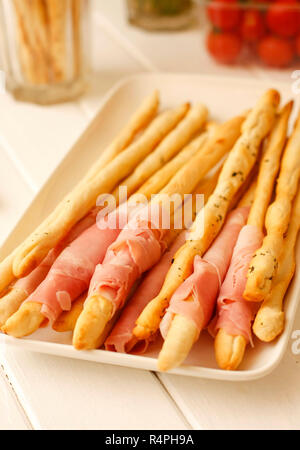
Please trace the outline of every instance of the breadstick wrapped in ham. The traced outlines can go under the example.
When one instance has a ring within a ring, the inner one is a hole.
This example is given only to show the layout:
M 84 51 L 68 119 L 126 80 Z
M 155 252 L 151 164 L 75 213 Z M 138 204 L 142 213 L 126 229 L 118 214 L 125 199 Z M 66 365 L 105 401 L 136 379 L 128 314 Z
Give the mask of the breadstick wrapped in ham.
M 186 231 L 182 231 L 178 236 L 171 231 L 168 236 L 168 241 L 171 241 L 169 249 L 163 256 L 153 269 L 147 274 L 124 310 L 110 334 L 105 343 L 106 350 L 121 352 L 145 353 L 151 340 L 137 341 L 133 334 L 133 329 L 137 318 L 147 304 L 160 290 L 163 284 L 165 276 L 171 265 L 174 255 L 180 247 L 185 242 L 186 236 Z M 204 195 L 204 201 L 207 201 L 217 182 L 219 170 L 212 176 L 202 181 L 193 194 L 198 193 Z M 192 208 L 196 215 L 197 203 L 193 195 Z
M 201 332 L 208 324 L 211 319 L 221 285 L 224 280 L 240 230 L 245 225 L 254 196 L 254 192 L 256 184 L 252 183 L 250 187 L 244 194 L 238 208 L 230 214 L 221 232 L 203 258 L 196 256 L 194 260 L 194 271 L 175 292 L 171 299 L 170 305 L 160 325 L 160 330 L 165 342 L 159 356 L 158 363 L 159 370 L 166 371 L 180 365 L 188 355 L 192 347 L 199 337 Z M 235 198 L 233 204 L 237 203 Z
M 31 272 L 28 276 L 18 280 L 13 286 L 9 292 L 1 299 L 0 306 L 0 326 L 2 326 L 11 315 L 15 313 L 23 302 L 25 300 L 29 297 L 42 282 L 46 277 L 52 265 L 56 258 L 57 254 L 56 250 L 51 250 L 46 258 L 40 263 L 38 267 Z
M 215 307 L 217 296 L 219 292 L 220 286 L 224 279 L 231 259 L 233 250 L 240 231 L 246 222 L 249 211 L 249 208 L 238 208 L 230 214 L 221 232 L 203 258 L 196 256 L 194 262 L 194 273 L 176 290 L 171 299 L 170 305 L 161 323 L 160 328 L 163 338 L 167 337 L 171 323 L 175 316 L 180 316 L 180 320 L 184 319 L 194 325 L 193 329 L 195 333 L 192 343 L 186 338 L 184 339 L 180 336 L 181 341 L 176 348 L 172 342 L 173 349 L 170 349 L 168 345 L 164 345 L 159 357 L 158 366 L 159 370 L 165 371 L 180 365 L 188 354 L 192 346 L 198 339 L 202 330 L 207 326 L 211 319 Z
M 143 353 L 147 350 L 150 340 L 138 341 L 134 338 L 132 333 L 136 319 L 145 306 L 160 290 L 167 272 L 168 271 L 175 253 L 185 241 L 185 233 L 183 231 L 172 246 L 169 251 L 167 251 L 161 259 L 145 278 L 128 304 L 111 333 L 105 342 L 105 346 L 106 350 L 127 353 L 133 352 L 138 353 Z
M 96 266 L 104 257 L 107 249 L 117 237 L 120 232 L 119 226 L 111 228 L 103 226 L 101 227 L 96 223 L 85 231 L 68 246 L 64 250 L 55 261 L 46 277 L 33 293 L 29 297 L 18 311 L 6 321 L 5 325 L 2 327 L 2 331 L 15 337 L 22 337 L 30 334 L 37 330 L 45 318 L 55 321 L 63 310 L 70 310 L 72 302 L 87 289 Z M 127 208 L 120 208 L 111 214 L 116 216 L 116 223 L 126 223 L 127 217 Z M 102 220 L 109 222 L 111 215 Z
M 271 197 L 286 137 L 287 128 L 292 104 L 288 104 L 279 116 L 273 129 L 261 163 L 256 190 L 247 225 L 241 231 L 233 255 L 229 269 L 218 299 L 218 307 L 216 329 L 218 333 L 215 342 L 215 351 L 217 362 L 221 369 L 234 370 L 242 363 L 246 346 L 251 340 L 251 328 L 257 309 L 255 303 L 245 301 L 244 292 L 247 280 L 247 275 L 253 256 L 262 243 L 264 238 L 263 229 L 265 216 Z
M 148 205 L 144 210 L 136 215 L 124 228 L 117 239 L 109 248 L 104 259 L 103 264 L 99 264 L 96 268 L 90 284 L 89 295 L 83 311 L 79 318 L 74 331 L 73 344 L 78 349 L 88 349 L 93 348 L 97 345 L 105 327 L 110 320 L 115 316 L 116 312 L 122 309 L 129 294 L 134 284 L 142 274 L 153 267 L 160 259 L 165 248 L 164 238 L 167 231 L 157 226 L 148 213 L 149 209 Z M 104 305 L 105 312 L 102 316 L 102 323 L 98 321 L 94 323 L 92 316 L 95 303 Z M 96 332 L 96 337 L 90 343 L 89 336 L 92 331 Z
M 263 232 L 252 225 L 246 225 L 241 231 L 236 244 L 228 272 L 225 280 L 222 286 L 218 301 L 218 316 L 215 331 L 222 331 L 217 336 L 215 344 L 216 358 L 219 365 L 222 369 L 232 370 L 236 369 L 242 360 L 243 352 L 234 352 L 229 359 L 226 345 L 225 334 L 236 338 L 240 345 L 243 341 L 246 346 L 251 340 L 251 328 L 256 310 L 254 305 L 244 300 L 243 294 L 246 283 L 246 277 L 250 262 L 253 254 L 261 244 L 263 239 Z
M 176 289 L 192 274 L 195 255 L 203 256 L 220 231 L 227 215 L 230 204 L 250 173 L 257 159 L 262 141 L 268 134 L 274 123 L 276 113 L 280 98 L 277 91 L 270 90 L 263 95 L 248 116 L 242 127 L 242 135 L 235 144 L 225 163 L 215 190 L 204 209 L 204 228 L 203 224 L 203 213 L 198 215 L 191 231 L 191 238 L 180 248 L 175 257 L 175 261 L 167 275 L 165 282 L 158 296 L 149 303 L 137 321 L 137 325 L 134 330 L 134 335 L 139 339 L 146 339 L 158 330 L 162 318 Z

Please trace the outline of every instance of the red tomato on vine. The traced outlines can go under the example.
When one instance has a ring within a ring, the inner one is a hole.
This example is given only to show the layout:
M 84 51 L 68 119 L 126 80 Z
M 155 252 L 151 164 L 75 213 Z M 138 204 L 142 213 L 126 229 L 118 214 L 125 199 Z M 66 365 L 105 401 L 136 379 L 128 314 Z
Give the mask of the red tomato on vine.
M 258 53 L 261 60 L 266 64 L 270 66 L 277 67 L 287 67 L 292 61 L 294 57 L 294 46 L 289 40 L 276 36 L 269 35 L 261 40 L 258 46 Z
M 267 12 L 266 20 L 268 27 L 271 31 L 279 36 L 288 38 L 297 35 L 300 30 L 300 3 L 295 0 L 277 0 L 271 4 Z
M 240 28 L 241 37 L 248 42 L 257 42 L 265 34 L 265 30 L 264 19 L 260 11 L 254 9 L 252 10 L 246 10 L 243 15 Z
M 242 11 L 239 5 L 239 0 L 211 0 L 209 5 L 207 8 L 207 14 L 210 21 L 213 26 L 223 31 L 228 31 L 238 27 L 242 16 Z
M 207 47 L 210 54 L 219 62 L 225 64 L 230 64 L 235 63 L 238 58 L 240 54 L 242 46 L 241 38 L 237 34 L 229 32 L 221 32 L 211 31 L 207 37 Z

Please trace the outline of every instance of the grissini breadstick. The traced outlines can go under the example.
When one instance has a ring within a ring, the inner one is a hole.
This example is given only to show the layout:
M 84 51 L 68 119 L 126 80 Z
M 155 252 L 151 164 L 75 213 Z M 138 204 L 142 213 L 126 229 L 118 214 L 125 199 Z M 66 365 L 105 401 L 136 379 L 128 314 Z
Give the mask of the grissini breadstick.
M 222 287 L 218 302 L 218 318 L 216 328 L 218 332 L 215 342 L 215 352 L 217 362 L 220 368 L 227 370 L 236 370 L 242 361 L 247 344 L 251 339 L 251 326 L 255 313 L 255 307 L 243 299 L 243 291 L 246 284 L 246 277 L 253 254 L 261 244 L 263 237 L 264 221 L 275 183 L 286 138 L 289 117 L 292 109 L 292 104 L 288 104 L 283 110 L 279 116 L 272 131 L 260 166 L 256 190 L 253 204 L 251 208 L 247 226 L 241 231 L 226 279 Z
M 156 149 L 155 151 L 145 158 L 145 159 L 124 182 L 127 187 L 128 195 L 130 195 L 134 192 L 150 177 L 159 170 L 185 146 L 205 124 L 208 114 L 207 108 L 203 104 L 198 104 L 191 108 L 186 116 L 178 125 Z M 118 200 L 118 191 L 112 192 Z
M 45 0 L 31 0 L 32 5 L 31 8 L 35 17 L 35 21 L 34 25 L 36 29 L 36 34 L 46 54 L 48 51 L 49 38 L 47 29 L 48 25 L 48 20 L 46 4 Z
M 161 194 L 166 195 L 171 195 L 174 193 L 186 193 L 194 191 L 195 186 L 212 168 L 216 166 L 233 146 L 239 137 L 241 132 L 241 127 L 245 118 L 242 116 L 238 116 L 220 125 L 219 125 L 214 129 L 207 142 L 195 156 L 180 170 L 176 174 L 166 186 L 162 189 Z
M 54 82 L 62 82 L 66 80 L 67 76 L 67 47 L 66 43 L 67 37 L 67 26 L 68 4 L 68 0 L 47 0 L 47 7 L 49 22 L 49 31 L 50 41 L 51 57 Z
M 268 209 L 265 223 L 267 234 L 264 239 L 262 247 L 256 252 L 251 262 L 247 278 L 247 282 L 244 294 L 244 298 L 249 301 L 258 302 L 263 301 L 271 291 L 274 277 L 276 276 L 280 255 L 283 248 L 284 236 L 287 231 L 291 213 L 292 203 L 297 191 L 300 172 L 300 155 L 299 151 L 300 137 L 300 114 L 294 126 L 295 127 L 284 152 L 282 163 L 276 190 L 276 196 L 275 200 Z
M 49 39 L 48 21 L 47 10 L 45 1 L 41 0 L 32 0 L 30 4 L 27 5 L 30 15 L 28 19 L 32 21 L 28 23 L 31 27 L 33 32 L 35 47 L 37 48 L 37 52 L 39 56 L 39 65 L 42 64 L 42 69 L 44 74 L 45 80 L 47 83 L 51 82 L 50 58 Z
M 133 223 L 130 222 L 120 235 L 115 243 L 109 248 L 103 264 L 96 267 L 90 286 L 90 292 L 83 311 L 79 318 L 74 331 L 73 344 L 78 350 L 94 348 L 103 330 L 103 326 L 111 319 L 116 310 L 120 310 L 123 306 L 131 284 L 128 279 L 125 283 L 125 277 L 130 277 L 131 283 L 135 278 L 136 274 L 140 271 L 140 267 L 130 255 L 129 246 L 133 245 L 127 235 L 129 231 L 133 235 L 132 239 L 136 241 L 135 233 L 140 234 L 140 223 L 147 227 L 143 234 L 143 240 L 144 244 L 141 250 L 144 254 L 144 258 L 139 257 L 139 262 L 143 261 L 142 272 L 149 269 L 158 261 L 154 259 L 160 257 L 166 230 L 159 225 L 150 228 L 149 223 L 142 220 L 141 215 L 135 217 Z M 193 192 L 199 182 L 231 148 L 236 141 L 240 134 L 240 128 L 244 118 L 238 117 L 217 128 L 211 139 L 206 146 L 187 163 L 161 192 L 153 199 L 149 208 L 158 206 L 160 212 L 170 207 L 170 197 L 175 193 L 182 203 L 182 195 Z M 100 293 L 103 282 L 103 277 L 107 278 L 106 272 L 112 267 L 115 273 L 122 266 L 122 273 L 115 282 L 114 289 L 111 289 L 113 297 L 108 292 L 104 294 Z M 122 265 L 120 265 L 123 250 L 126 265 L 122 259 Z M 169 211 L 172 218 L 174 211 Z M 150 250 L 149 245 L 154 246 Z M 141 212 L 146 213 L 145 209 Z
M 218 365 L 221 369 L 228 370 L 235 370 L 239 367 L 243 360 L 248 341 L 247 341 L 245 337 L 241 335 L 234 336 L 228 333 L 223 329 L 221 328 L 216 336 L 214 344 L 215 348 L 215 354 Z
M 82 0 L 72 0 L 71 8 L 72 18 L 73 45 L 73 49 L 74 71 L 74 78 L 77 78 L 80 74 L 82 70 L 83 61 L 82 60 L 83 55 L 82 52 L 82 41 L 83 37 L 82 32 L 80 25 L 81 24 L 80 20 L 82 12 Z
M 170 230 L 167 234 L 165 238 L 165 243 L 169 248 L 182 231 L 182 228 L 189 229 L 191 225 L 194 221 L 200 209 L 207 203 L 208 199 L 214 190 L 216 186 L 221 170 L 220 168 L 205 176 L 199 183 L 193 192 L 191 197 L 184 201 L 180 208 L 175 210 L 174 217 L 171 221 L 171 225 Z M 197 194 L 204 196 L 199 205 Z M 178 224 L 183 225 L 178 228 Z M 181 217 L 181 220 L 178 219 Z
M 21 304 L 25 301 L 28 296 L 28 292 L 22 288 L 13 287 L 4 297 L 0 299 L 0 327 L 4 325 L 4 324 L 8 319 L 11 316 L 17 311 Z
M 71 311 L 63 312 L 54 324 L 53 327 L 57 332 L 73 331 L 78 318 L 82 312 L 85 299 L 86 299 L 86 294 L 83 301 L 81 298 L 74 302 Z M 206 201 L 212 192 L 217 182 L 220 171 L 216 171 L 213 175 L 205 178 L 197 187 L 195 191 L 195 194 L 199 193 L 204 195 L 204 200 Z M 175 240 L 179 237 L 177 236 L 183 231 L 175 229 L 169 232 L 165 240 L 168 248 L 170 248 Z M 196 213 L 196 205 L 195 196 L 193 196 L 193 203 L 192 208 L 193 212 L 192 216 L 192 220 L 194 220 Z M 160 186 L 160 182 L 155 186 L 153 185 L 152 193 L 156 193 Z M 141 192 L 149 198 L 150 198 L 151 192 L 148 196 L 147 192 Z M 181 223 L 185 224 L 184 219 Z
M 98 159 L 93 165 L 83 179 L 83 184 L 88 179 L 92 178 L 118 155 L 131 144 L 136 135 L 149 125 L 157 113 L 160 103 L 159 92 L 155 91 L 146 97 L 137 110 L 132 116 L 124 127 L 112 142 L 102 153 Z
M 15 279 L 15 278 L 12 267 L 14 258 L 17 253 L 18 248 L 15 249 L 15 250 L 6 257 L 4 258 L 0 264 L 0 293 L 3 295 L 6 291 L 9 286 Z
M 130 145 L 137 133 L 139 132 L 151 122 L 157 111 L 159 104 L 159 95 L 157 90 L 145 99 L 137 111 L 130 119 L 126 126 L 122 129 L 120 133 L 108 147 L 103 152 L 97 161 L 89 171 L 79 185 L 82 185 L 82 190 L 86 182 L 94 178 L 100 171 L 129 145 Z M 0 293 L 14 281 L 15 277 L 12 266 L 15 257 L 20 249 L 20 245 L 14 252 L 6 257 L 0 264 Z M 43 225 L 36 230 L 36 233 L 40 228 L 43 229 Z
M 39 25 L 40 20 L 44 21 L 44 17 L 42 20 L 41 10 L 37 11 L 37 7 L 39 7 L 38 0 L 14 0 L 14 4 L 16 12 L 19 18 L 18 24 L 21 25 L 22 34 L 24 38 L 21 44 L 28 52 L 27 60 L 31 61 L 31 65 L 34 64 L 34 73 L 32 81 L 35 84 L 47 84 L 49 80 L 48 62 L 46 54 L 40 40 L 40 33 L 36 35 L 37 27 L 38 26 L 40 30 L 43 25 Z
M 70 311 L 64 311 L 54 323 L 52 327 L 55 331 L 60 332 L 66 332 L 73 331 L 75 327 L 77 321 L 83 309 L 84 305 L 87 295 L 87 293 L 85 293 L 72 303 L 72 307 Z
M 254 334 L 261 340 L 265 342 L 270 342 L 280 335 L 284 329 L 285 315 L 283 309 L 283 305 L 284 297 L 295 272 L 295 248 L 300 225 L 300 191 L 298 188 L 298 193 L 295 199 L 293 207 L 291 219 L 287 235 L 284 241 L 284 248 L 279 260 L 279 267 L 271 292 L 264 301 L 257 314 L 253 327 Z
M 43 82 L 37 72 L 37 69 L 35 63 L 35 56 L 31 47 L 30 39 L 28 33 L 28 31 L 25 25 L 25 20 L 22 11 L 20 8 L 20 0 L 14 0 L 14 5 L 16 13 L 16 29 L 18 45 L 18 50 L 20 61 L 21 68 L 26 81 L 32 84 L 40 84 Z
M 175 157 L 168 163 L 147 180 L 137 192 L 138 195 L 142 191 L 145 195 L 150 196 L 153 192 L 153 187 L 157 188 L 158 184 L 161 190 L 183 166 L 192 159 L 195 154 L 203 149 L 209 137 L 216 129 L 217 125 L 212 125 L 214 126 L 209 127 L 209 131 L 203 133 L 189 144 Z
M 201 213 L 197 217 L 191 232 L 190 238 L 182 248 L 176 254 L 174 263 L 167 276 L 163 287 L 159 295 L 149 303 L 137 321 L 137 325 L 133 334 L 139 339 L 148 338 L 158 330 L 162 318 L 174 292 L 192 272 L 195 255 L 203 255 L 218 234 L 224 222 L 231 201 L 242 185 L 253 167 L 258 156 L 259 149 L 262 141 L 269 132 L 274 123 L 276 111 L 279 103 L 280 97 L 278 92 L 274 90 L 268 90 L 260 99 L 255 108 L 251 111 L 242 127 L 242 135 L 230 153 L 225 163 L 216 188 L 204 209 L 204 214 Z M 204 228 L 203 225 L 203 214 L 204 216 Z
M 59 241 L 63 238 L 76 222 L 86 215 L 89 210 L 94 206 L 99 195 L 110 192 L 137 164 L 141 162 L 146 155 L 150 153 L 168 132 L 172 130 L 186 113 L 188 106 L 183 105 L 173 110 L 167 111 L 156 118 L 138 140 L 132 144 L 111 162 L 101 171 L 90 178 L 84 183 L 79 183 L 68 196 L 67 195 L 40 227 L 38 232 L 32 233 L 22 245 L 17 255 L 14 260 L 13 269 L 16 276 L 20 277 L 25 275 L 31 271 Z
M 259 175 L 257 185 L 257 195 L 255 195 L 253 207 L 251 209 L 249 217 L 249 223 L 254 224 L 263 230 L 265 214 L 261 214 L 261 211 L 266 212 L 271 200 L 274 187 L 274 182 L 279 170 L 281 158 L 285 143 L 286 144 L 288 123 L 293 106 L 293 102 L 292 101 L 285 105 L 281 112 L 279 113 L 265 150 L 264 156 L 260 165 Z M 259 188 L 260 186 L 264 186 L 264 188 Z

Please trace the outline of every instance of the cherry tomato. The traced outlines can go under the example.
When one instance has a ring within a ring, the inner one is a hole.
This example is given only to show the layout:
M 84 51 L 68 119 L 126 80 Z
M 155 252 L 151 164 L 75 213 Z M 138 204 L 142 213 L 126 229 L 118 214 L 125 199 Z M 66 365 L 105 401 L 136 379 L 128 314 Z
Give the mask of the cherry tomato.
M 241 40 L 239 36 L 233 33 L 227 32 L 220 32 L 212 31 L 208 34 L 207 41 L 207 47 L 210 54 L 219 62 L 225 64 L 230 64 L 234 63 L 237 59 L 241 51 L 242 45 Z
M 292 37 L 296 35 L 300 30 L 300 4 L 295 0 L 276 0 L 274 4 L 270 5 L 266 18 L 267 24 L 270 30 L 275 33 L 282 37 Z
M 265 33 L 265 29 L 263 17 L 261 13 L 257 10 L 246 10 L 243 16 L 240 29 L 241 35 L 244 40 L 248 42 L 255 42 L 259 40 Z
M 294 49 L 292 44 L 289 40 L 275 36 L 269 35 L 261 40 L 258 46 L 258 53 L 261 60 L 266 64 L 270 66 L 277 67 L 285 67 L 289 65 L 292 61 L 294 56 Z
M 223 31 L 227 31 L 232 30 L 238 26 L 240 22 L 242 16 L 242 12 L 238 4 L 238 0 L 212 0 L 207 8 L 208 17 L 213 26 L 222 30 Z

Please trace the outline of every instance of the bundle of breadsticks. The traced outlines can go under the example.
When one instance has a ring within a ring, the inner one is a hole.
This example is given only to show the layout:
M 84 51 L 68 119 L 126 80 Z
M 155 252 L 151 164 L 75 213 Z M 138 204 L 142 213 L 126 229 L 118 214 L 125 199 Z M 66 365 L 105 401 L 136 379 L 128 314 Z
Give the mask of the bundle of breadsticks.
M 187 103 L 159 113 L 159 94 L 155 92 L 149 96 L 85 176 L 31 235 L 0 263 L 0 324 L 2 332 L 17 338 L 33 334 L 48 320 L 56 332 L 72 332 L 74 347 L 78 350 L 104 349 L 124 353 L 144 354 L 160 334 L 164 340 L 158 359 L 158 370 L 167 371 L 183 363 L 204 330 L 209 330 L 215 340 L 216 361 L 221 369 L 234 370 L 240 366 L 248 343 L 254 344 L 252 332 L 265 343 L 276 338 L 284 329 L 284 297 L 295 271 L 294 251 L 299 227 L 300 197 L 298 190 L 300 171 L 300 157 L 297 151 L 300 140 L 300 117 L 292 134 L 287 140 L 292 101 L 280 109 L 280 94 L 273 89 L 263 94 L 248 112 L 220 124 L 210 121 L 207 106 Z M 109 193 L 114 201 L 109 210 L 100 199 L 106 199 Z M 128 196 L 123 200 L 124 187 Z
M 82 69 L 82 31 L 83 8 L 86 0 L 13 0 L 12 5 L 15 20 L 17 49 L 22 73 L 26 82 L 35 85 L 45 85 L 77 79 Z

